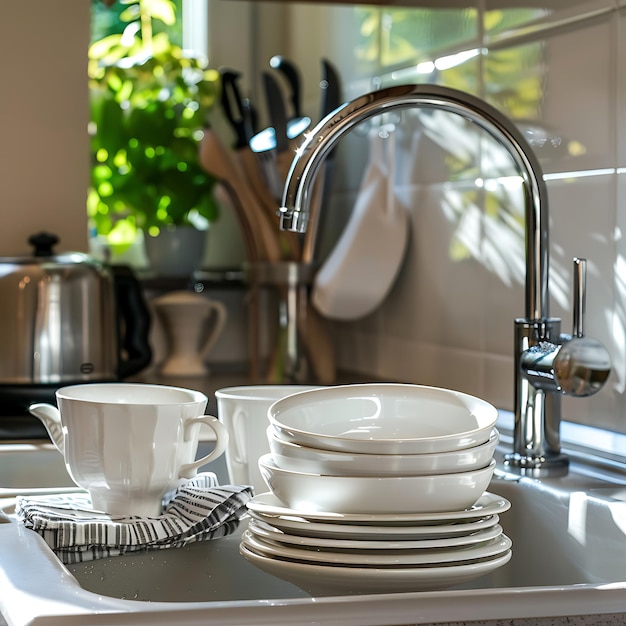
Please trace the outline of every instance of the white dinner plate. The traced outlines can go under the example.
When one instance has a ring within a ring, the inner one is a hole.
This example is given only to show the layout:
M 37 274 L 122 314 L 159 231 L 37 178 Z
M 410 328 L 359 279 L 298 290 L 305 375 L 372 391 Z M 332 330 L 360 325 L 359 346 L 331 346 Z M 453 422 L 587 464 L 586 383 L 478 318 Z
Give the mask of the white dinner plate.
M 498 524 L 471 534 L 458 537 L 426 539 L 392 540 L 377 540 L 338 538 L 329 538 L 311 537 L 287 533 L 260 520 L 251 519 L 247 529 L 254 535 L 263 539 L 284 544 L 341 550 L 404 550 L 421 549 L 452 548 L 460 546 L 477 544 L 491 540 L 501 535 L 503 531 L 502 527 Z
M 472 534 L 480 530 L 490 528 L 499 523 L 499 515 L 493 515 L 482 518 L 460 520 L 456 522 L 439 524 L 435 523 L 412 526 L 407 525 L 395 526 L 397 525 L 380 526 L 369 524 L 348 524 L 310 521 L 297 517 L 269 515 L 249 510 L 248 515 L 253 519 L 261 521 L 283 531 L 299 536 L 325 538 L 351 538 L 365 540 L 405 540 L 447 538 L 459 537 Z
M 445 549 L 409 550 L 353 550 L 349 551 L 329 550 L 307 547 L 293 546 L 265 540 L 246 530 L 243 534 L 242 543 L 259 554 L 280 559 L 330 565 L 370 567 L 434 566 L 449 563 L 458 563 L 494 557 L 511 549 L 512 542 L 504 533 L 482 544 Z
M 458 511 L 438 512 L 395 513 L 391 514 L 379 513 L 364 514 L 356 513 L 340 513 L 291 508 L 286 506 L 271 492 L 266 492 L 253 497 L 247 504 L 248 509 L 270 516 L 286 516 L 315 521 L 354 524 L 399 525 L 452 521 L 483 517 L 502 513 L 510 508 L 510 502 L 502 497 L 485 491 L 472 507 Z
M 385 568 L 324 565 L 277 559 L 257 553 L 242 543 L 239 552 L 247 559 L 265 572 L 292 583 L 313 596 L 374 593 L 396 593 L 444 589 L 477 578 L 505 565 L 510 559 L 512 554 L 510 550 L 492 558 L 462 564 L 446 565 L 431 567 L 385 567 Z

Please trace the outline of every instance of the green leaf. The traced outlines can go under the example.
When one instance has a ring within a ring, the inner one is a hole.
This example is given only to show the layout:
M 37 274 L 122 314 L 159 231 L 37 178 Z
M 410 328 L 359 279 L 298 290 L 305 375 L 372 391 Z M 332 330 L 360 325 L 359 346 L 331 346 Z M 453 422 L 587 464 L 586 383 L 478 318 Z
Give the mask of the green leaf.
M 111 53 L 111 51 L 121 45 L 122 35 L 118 34 L 113 34 L 95 42 L 89 47 L 88 54 L 88 59 L 101 59 Z
M 104 100 L 100 109 L 100 118 L 97 122 L 97 133 L 99 140 L 99 145 L 111 154 L 115 154 L 121 147 L 126 145 L 128 140 L 127 132 L 125 128 L 124 113 L 118 103 L 113 100 Z
M 175 7 L 171 0 L 142 0 L 142 6 L 148 10 L 153 19 L 158 19 L 170 26 L 176 23 L 176 18 Z
M 140 4 L 131 4 L 128 9 L 124 10 L 120 15 L 120 20 L 126 22 L 131 22 L 140 19 L 141 12 L 140 8 Z
M 198 140 L 210 110 L 215 106 L 219 91 L 219 73 L 205 68 L 205 60 L 186 56 L 181 47 L 172 43 L 166 30 L 176 21 L 175 4 L 170 0 L 120 0 L 126 7 L 122 13 L 127 22 L 135 22 L 142 17 L 159 23 L 143 29 L 140 34 L 152 38 L 145 42 L 137 35 L 129 45 L 123 44 L 119 34 L 94 42 L 90 50 L 89 71 L 90 82 L 91 148 L 93 152 L 92 180 L 87 213 L 100 234 L 111 232 L 121 220 L 131 220 L 133 227 L 162 226 L 164 222 L 179 225 L 191 223 L 190 216 L 200 216 L 209 221 L 217 218 L 218 208 L 213 196 L 215 180 L 200 167 L 198 161 Z
M 154 102 L 144 108 L 138 108 L 132 109 L 128 117 L 128 128 L 129 134 L 145 146 L 157 146 L 161 145 L 166 146 L 171 143 L 173 134 L 176 127 L 176 120 L 172 117 L 167 115 L 167 111 L 163 103 L 158 102 Z

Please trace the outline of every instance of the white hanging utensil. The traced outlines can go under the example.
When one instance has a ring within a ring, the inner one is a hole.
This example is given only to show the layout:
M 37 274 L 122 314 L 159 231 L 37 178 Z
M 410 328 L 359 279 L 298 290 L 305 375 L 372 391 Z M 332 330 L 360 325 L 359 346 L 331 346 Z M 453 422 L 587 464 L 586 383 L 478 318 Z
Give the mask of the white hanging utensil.
M 369 159 L 354 208 L 348 223 L 334 248 L 320 268 L 314 280 L 311 297 L 313 305 L 324 317 L 340 320 L 351 320 L 363 317 L 375 310 L 384 300 L 393 285 L 406 251 L 409 231 L 409 218 L 407 210 L 403 207 L 396 196 L 394 181 L 395 168 L 394 131 L 391 125 L 371 129 L 369 136 L 370 153 Z

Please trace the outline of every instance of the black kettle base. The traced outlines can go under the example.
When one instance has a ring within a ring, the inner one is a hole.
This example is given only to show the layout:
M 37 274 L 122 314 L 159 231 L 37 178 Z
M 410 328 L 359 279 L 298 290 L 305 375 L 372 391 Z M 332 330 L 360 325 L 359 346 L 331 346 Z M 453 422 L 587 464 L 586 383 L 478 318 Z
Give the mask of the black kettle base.
M 56 405 L 55 392 L 61 385 L 0 385 L 0 440 L 44 439 L 49 440 L 48 432 L 41 421 L 28 413 L 28 406 L 36 402 L 44 402 Z
M 72 383 L 65 382 L 61 384 L 31 384 L 17 385 L 0 384 L 0 441 L 11 440 L 36 439 L 50 440 L 47 430 L 41 421 L 30 414 L 28 408 L 32 403 L 43 402 L 56 406 L 55 392 L 61 387 Z M 97 381 L 101 382 L 112 382 L 110 381 Z

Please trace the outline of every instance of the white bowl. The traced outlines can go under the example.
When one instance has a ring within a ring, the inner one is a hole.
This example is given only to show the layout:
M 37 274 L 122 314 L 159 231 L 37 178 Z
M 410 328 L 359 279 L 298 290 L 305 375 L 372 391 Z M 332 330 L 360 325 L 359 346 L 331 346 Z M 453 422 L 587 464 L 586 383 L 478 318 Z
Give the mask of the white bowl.
M 487 467 L 474 471 L 436 475 L 412 476 L 352 476 L 348 477 L 323 475 L 291 471 L 277 467 L 270 452 L 259 459 L 259 469 L 270 490 L 282 503 L 295 510 L 324 511 L 342 514 L 362 513 L 369 514 L 426 513 L 462 510 L 469 508 L 482 496 L 492 477 L 496 464 L 494 459 Z
M 267 439 L 276 465 L 284 469 L 301 472 L 328 475 L 359 476 L 363 475 L 378 476 L 420 475 L 452 473 L 479 469 L 487 466 L 492 459 L 499 439 L 499 432 L 494 428 L 488 441 L 475 447 L 448 452 L 404 455 L 378 454 L 364 454 L 318 449 L 283 440 L 271 425 L 267 427 Z
M 315 389 L 294 394 L 271 405 L 268 411 L 269 421 L 284 440 L 316 448 L 371 454 L 416 454 L 442 452 L 464 449 L 479 445 L 488 441 L 498 415 L 495 407 L 483 400 L 457 391 L 416 385 L 387 383 L 383 384 L 357 384 Z

